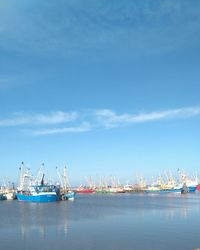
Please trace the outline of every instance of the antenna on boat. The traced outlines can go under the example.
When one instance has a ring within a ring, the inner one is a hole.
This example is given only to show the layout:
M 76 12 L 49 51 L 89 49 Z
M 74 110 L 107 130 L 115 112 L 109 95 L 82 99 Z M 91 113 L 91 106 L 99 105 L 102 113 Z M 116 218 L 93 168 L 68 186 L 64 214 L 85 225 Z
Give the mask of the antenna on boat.
M 41 181 L 41 185 L 44 185 L 44 178 L 45 174 L 43 172 L 42 180 Z

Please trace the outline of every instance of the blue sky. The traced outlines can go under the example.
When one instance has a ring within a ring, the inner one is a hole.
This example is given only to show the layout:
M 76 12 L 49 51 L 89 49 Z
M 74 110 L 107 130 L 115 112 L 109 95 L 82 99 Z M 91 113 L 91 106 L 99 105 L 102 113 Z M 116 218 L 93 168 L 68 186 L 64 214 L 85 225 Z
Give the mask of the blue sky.
M 132 180 L 137 173 L 149 176 L 161 173 L 165 170 L 171 170 L 175 172 L 177 168 L 183 168 L 190 173 L 197 170 L 200 165 L 199 149 L 200 145 L 199 127 L 200 123 L 200 17 L 200 1 L 191 0 L 163 1 L 127 0 L 122 1 L 72 0 L 45 1 L 33 0 L 9 0 L 0 2 L 0 147 L 1 157 L 0 168 L 2 177 L 16 178 L 22 160 L 35 172 L 44 161 L 49 176 L 55 174 L 55 166 L 68 166 L 71 183 L 83 183 L 86 175 L 95 177 L 115 175 L 123 181 Z

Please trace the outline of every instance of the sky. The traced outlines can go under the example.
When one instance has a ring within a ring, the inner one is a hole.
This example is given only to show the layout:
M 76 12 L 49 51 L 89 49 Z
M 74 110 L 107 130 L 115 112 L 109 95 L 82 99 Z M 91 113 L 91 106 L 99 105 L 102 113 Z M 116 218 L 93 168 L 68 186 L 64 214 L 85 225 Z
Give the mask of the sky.
M 59 0 L 55 1 L 25 0 L 8 0 L 0 2 L 0 159 L 1 180 L 7 178 L 17 180 L 18 170 L 22 161 L 35 173 L 43 162 L 47 176 L 56 176 L 56 165 L 60 170 L 67 165 L 70 182 L 74 185 L 85 183 L 88 175 L 97 180 L 100 176 L 116 176 L 123 182 L 132 182 L 136 176 L 142 175 L 148 178 L 170 170 L 175 174 L 179 168 L 190 174 L 199 171 L 200 163 L 200 53 L 200 0 L 126 0 L 122 1 L 110 0 Z

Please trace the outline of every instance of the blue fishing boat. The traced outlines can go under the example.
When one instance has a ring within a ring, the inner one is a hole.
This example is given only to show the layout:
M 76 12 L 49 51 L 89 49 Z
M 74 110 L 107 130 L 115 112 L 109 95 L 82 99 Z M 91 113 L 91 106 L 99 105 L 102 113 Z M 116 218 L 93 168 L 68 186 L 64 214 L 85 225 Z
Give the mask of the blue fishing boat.
M 31 186 L 29 191 L 24 192 L 20 193 L 17 193 L 16 196 L 19 201 L 23 201 L 38 202 L 53 202 L 58 200 L 58 191 L 59 191 L 55 186 L 43 185 L 35 185 Z
M 30 172 L 30 169 L 24 167 L 24 163 L 22 161 L 22 167 L 20 168 L 19 183 L 17 190 L 16 198 L 20 201 L 41 202 L 53 202 L 59 200 L 60 196 L 60 189 L 53 185 L 51 185 L 44 183 L 44 169 L 43 171 L 44 164 L 41 166 L 36 177 L 33 177 Z

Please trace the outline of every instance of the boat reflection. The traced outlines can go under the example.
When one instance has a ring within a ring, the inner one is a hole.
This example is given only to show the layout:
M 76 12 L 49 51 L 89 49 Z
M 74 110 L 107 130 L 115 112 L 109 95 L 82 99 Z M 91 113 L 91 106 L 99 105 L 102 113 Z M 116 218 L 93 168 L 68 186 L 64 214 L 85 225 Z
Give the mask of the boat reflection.
M 135 204 L 134 211 L 137 209 L 137 216 L 141 216 L 141 218 L 145 217 L 148 215 L 157 218 L 159 214 L 163 216 L 161 217 L 165 220 L 175 219 L 180 219 L 185 220 L 189 218 L 194 212 L 199 213 L 200 211 L 200 207 L 198 204 L 199 195 L 191 195 L 163 194 L 164 195 L 158 194 L 140 194 L 142 195 L 137 195 L 137 204 Z
M 56 206 L 52 206 L 49 204 L 24 203 L 20 203 L 19 210 L 20 215 L 20 219 L 19 223 L 21 239 L 24 240 L 29 239 L 34 235 L 38 237 L 43 240 L 47 238 L 51 237 L 52 233 L 57 234 L 63 237 L 66 237 L 68 232 L 68 221 L 67 206 L 65 203 L 63 207 L 64 211 L 64 212 L 62 217 L 57 214 L 57 211 Z

